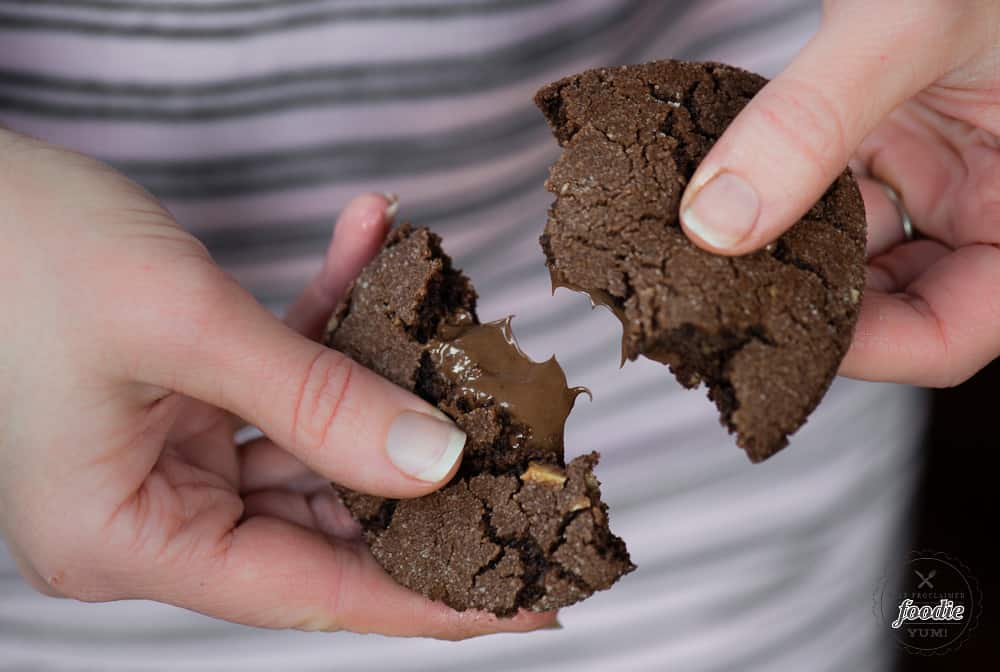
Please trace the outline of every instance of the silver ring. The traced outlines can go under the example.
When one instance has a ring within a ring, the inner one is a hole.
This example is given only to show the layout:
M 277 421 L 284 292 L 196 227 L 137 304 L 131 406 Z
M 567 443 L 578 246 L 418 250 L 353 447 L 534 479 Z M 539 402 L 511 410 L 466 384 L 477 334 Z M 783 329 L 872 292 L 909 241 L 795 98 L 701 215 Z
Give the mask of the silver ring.
M 905 241 L 913 241 L 915 237 L 915 229 L 911 218 L 902 201 L 900 194 L 889 184 L 881 180 L 875 179 L 881 185 L 890 201 L 894 204 L 896 210 L 900 217 Z

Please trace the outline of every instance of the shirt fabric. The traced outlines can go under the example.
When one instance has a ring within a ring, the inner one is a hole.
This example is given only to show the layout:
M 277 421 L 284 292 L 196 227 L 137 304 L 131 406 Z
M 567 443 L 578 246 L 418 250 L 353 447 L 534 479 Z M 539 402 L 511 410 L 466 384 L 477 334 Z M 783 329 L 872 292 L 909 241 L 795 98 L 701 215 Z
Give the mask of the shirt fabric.
M 671 57 L 728 62 L 774 76 L 819 25 L 819 2 L 789 0 L 6 0 L 0 3 L 0 120 L 13 128 L 104 159 L 161 198 L 178 220 L 206 242 L 217 261 L 275 311 L 280 311 L 319 266 L 337 210 L 361 190 L 391 191 L 402 195 L 401 218 L 431 226 L 480 292 L 483 321 L 516 314 L 513 326 L 524 350 L 538 360 L 556 352 L 571 385 L 587 385 L 595 401 L 579 403 L 566 426 L 569 457 L 597 449 L 604 455 L 598 470 L 615 532 L 626 540 L 638 569 L 609 590 L 561 612 L 562 629 L 452 643 L 368 635 L 266 631 L 234 625 L 165 605 L 137 600 L 95 605 L 41 597 L 22 582 L 0 541 L 0 671 L 453 670 L 888 670 L 895 652 L 873 614 L 873 593 L 884 570 L 906 551 L 908 507 L 919 471 L 925 397 L 914 388 L 839 379 L 785 451 L 753 467 L 726 433 L 704 391 L 684 391 L 661 365 L 641 359 L 618 370 L 620 327 L 611 315 L 564 289 L 552 296 L 538 241 L 551 197 L 541 186 L 559 150 L 530 98 L 540 85 L 587 68 Z

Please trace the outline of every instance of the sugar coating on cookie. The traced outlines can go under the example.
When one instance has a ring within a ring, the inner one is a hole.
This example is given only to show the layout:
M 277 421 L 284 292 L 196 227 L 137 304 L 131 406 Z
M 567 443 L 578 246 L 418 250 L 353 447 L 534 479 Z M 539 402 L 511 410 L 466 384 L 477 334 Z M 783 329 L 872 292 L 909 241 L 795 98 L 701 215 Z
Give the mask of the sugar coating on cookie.
M 849 345 L 863 295 L 866 227 L 863 203 L 854 179 L 845 170 L 801 220 L 766 249 L 739 257 L 716 256 L 693 245 L 679 227 L 680 199 L 697 166 L 731 121 L 767 81 L 758 75 L 718 63 L 661 62 L 592 70 L 552 83 L 539 91 L 535 99 L 563 149 L 545 185 L 555 196 L 541 241 L 554 287 L 561 286 L 588 293 L 594 302 L 609 306 L 623 324 L 623 359 L 642 355 L 668 365 L 681 383 L 690 388 L 704 382 L 726 425 L 753 462 L 765 459 L 782 448 L 824 396 Z
M 554 358 L 542 363 L 532 362 L 515 344 L 508 320 L 480 325 L 475 309 L 476 294 L 467 277 L 453 268 L 435 233 L 404 225 L 391 233 L 380 254 L 364 268 L 330 321 L 323 341 L 392 381 L 420 395 L 454 419 L 467 436 L 462 464 L 456 476 L 439 491 L 416 499 L 395 500 L 338 489 L 345 504 L 361 525 L 375 559 L 401 584 L 459 610 L 480 609 L 505 617 L 522 608 L 539 611 L 565 607 L 609 586 L 634 568 L 624 543 L 609 530 L 607 509 L 593 471 L 598 459 L 596 452 L 564 462 L 563 425 L 581 388 L 568 388 L 564 373 Z

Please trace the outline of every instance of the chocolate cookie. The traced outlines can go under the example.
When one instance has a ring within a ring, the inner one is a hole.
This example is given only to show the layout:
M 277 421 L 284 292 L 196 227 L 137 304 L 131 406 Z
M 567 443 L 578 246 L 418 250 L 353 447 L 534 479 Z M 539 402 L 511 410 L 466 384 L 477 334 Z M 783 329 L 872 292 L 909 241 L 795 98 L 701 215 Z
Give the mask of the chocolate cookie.
M 360 521 L 375 559 L 401 584 L 459 610 L 480 608 L 504 617 L 520 609 L 548 610 L 566 606 L 608 587 L 633 568 L 623 542 L 609 531 L 607 514 L 593 470 L 599 456 L 594 452 L 564 464 L 563 426 L 581 388 L 568 388 L 564 373 L 554 358 L 542 363 L 531 362 L 516 345 L 508 321 L 480 325 L 475 310 L 476 295 L 468 279 L 453 267 L 436 234 L 404 225 L 391 233 L 382 251 L 362 272 L 329 323 L 325 342 L 396 383 L 413 391 L 449 415 L 468 434 L 462 465 L 453 480 L 439 491 L 417 499 L 395 500 L 339 489 L 347 508 Z
M 815 206 L 782 237 L 762 251 L 735 258 L 711 254 L 691 244 L 679 226 L 679 202 L 693 171 L 732 120 L 767 81 L 758 75 L 720 64 L 666 61 L 589 71 L 545 86 L 534 98 L 564 149 L 545 186 L 556 195 L 541 242 L 554 285 L 587 292 L 594 302 L 609 306 L 623 324 L 623 356 L 633 360 L 641 354 L 667 365 L 687 388 L 705 382 L 726 426 L 753 462 L 765 459 L 787 444 L 787 436 L 800 427 L 825 393 L 850 343 L 863 292 L 866 225 L 863 205 L 857 185 L 848 171 L 839 176 Z

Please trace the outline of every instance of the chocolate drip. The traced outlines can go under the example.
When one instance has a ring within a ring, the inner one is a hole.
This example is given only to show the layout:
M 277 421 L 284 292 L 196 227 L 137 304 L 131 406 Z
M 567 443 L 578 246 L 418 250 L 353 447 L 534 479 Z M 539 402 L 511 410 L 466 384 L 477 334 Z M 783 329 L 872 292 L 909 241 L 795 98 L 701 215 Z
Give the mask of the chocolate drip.
M 526 446 L 554 452 L 562 450 L 564 425 L 578 395 L 590 391 L 582 387 L 568 388 L 564 371 L 553 356 L 545 362 L 534 362 L 521 351 L 511 330 L 509 318 L 485 324 L 444 324 L 439 331 L 440 339 L 430 342 L 428 350 L 436 370 L 462 391 L 462 395 L 481 403 L 492 399 L 509 413 L 512 419 L 529 429 L 523 439 Z
M 557 288 L 565 288 L 586 295 L 590 301 L 592 308 L 600 306 L 609 310 L 619 321 L 623 325 L 620 361 L 620 368 L 624 366 L 625 362 L 628 357 L 625 336 L 629 328 L 625 311 L 622 301 L 606 291 L 594 288 L 589 290 L 557 278 L 554 270 L 549 268 L 551 286 L 553 295 Z

